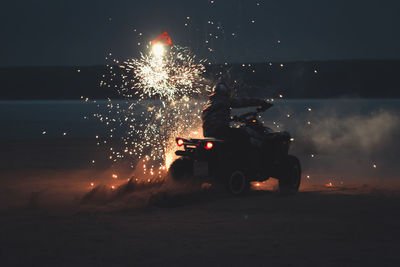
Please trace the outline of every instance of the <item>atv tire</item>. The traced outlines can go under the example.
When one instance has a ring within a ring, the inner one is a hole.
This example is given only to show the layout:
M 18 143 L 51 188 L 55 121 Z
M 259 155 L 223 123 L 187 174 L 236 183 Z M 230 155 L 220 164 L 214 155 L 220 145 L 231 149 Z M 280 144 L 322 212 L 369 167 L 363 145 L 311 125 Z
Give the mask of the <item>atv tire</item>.
M 182 181 L 187 180 L 193 177 L 193 161 L 187 158 L 177 158 L 171 165 L 168 172 L 170 177 L 174 180 L 177 181 Z
M 229 193 L 236 196 L 243 195 L 249 190 L 250 186 L 249 180 L 247 176 L 246 172 L 240 169 L 233 169 L 232 171 L 227 173 L 225 181 L 226 181 L 226 185 Z
M 288 155 L 282 166 L 281 173 L 279 179 L 279 188 L 280 194 L 285 195 L 293 195 L 297 193 L 301 182 L 301 166 L 299 161 L 297 157 L 290 155 Z

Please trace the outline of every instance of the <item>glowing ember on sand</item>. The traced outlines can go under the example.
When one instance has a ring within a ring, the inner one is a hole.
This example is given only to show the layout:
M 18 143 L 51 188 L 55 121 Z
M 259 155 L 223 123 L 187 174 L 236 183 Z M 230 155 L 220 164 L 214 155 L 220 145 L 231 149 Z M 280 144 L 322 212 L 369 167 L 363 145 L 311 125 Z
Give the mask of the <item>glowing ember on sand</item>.
M 336 186 L 331 182 L 330 182 L 324 186 L 328 187 L 326 188 L 332 188 Z

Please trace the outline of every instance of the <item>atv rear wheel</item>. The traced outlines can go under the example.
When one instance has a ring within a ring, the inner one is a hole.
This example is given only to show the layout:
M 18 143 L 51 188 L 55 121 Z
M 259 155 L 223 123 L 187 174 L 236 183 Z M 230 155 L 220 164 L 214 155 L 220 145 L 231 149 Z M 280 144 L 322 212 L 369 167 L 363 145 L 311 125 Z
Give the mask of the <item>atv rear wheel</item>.
M 297 157 L 290 155 L 288 155 L 282 167 L 281 172 L 279 179 L 279 190 L 281 194 L 288 195 L 292 195 L 297 193 L 300 185 L 301 179 L 301 166 L 299 161 Z
M 230 193 L 234 195 L 241 195 L 245 194 L 248 190 L 250 186 L 249 185 L 249 181 L 245 171 L 238 169 L 232 171 L 228 173 L 226 181 L 227 183 L 227 188 Z
M 171 165 L 168 172 L 170 176 L 173 180 L 180 181 L 186 180 L 192 178 L 193 174 L 193 161 L 187 158 L 177 158 Z

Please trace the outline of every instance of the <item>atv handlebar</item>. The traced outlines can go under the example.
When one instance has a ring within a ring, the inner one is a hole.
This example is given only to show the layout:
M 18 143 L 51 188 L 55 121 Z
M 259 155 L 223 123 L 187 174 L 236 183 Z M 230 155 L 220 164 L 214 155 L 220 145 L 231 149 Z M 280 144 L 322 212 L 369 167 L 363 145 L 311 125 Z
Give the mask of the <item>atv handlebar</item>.
M 251 117 L 255 117 L 260 113 L 265 111 L 274 105 L 270 103 L 265 102 L 267 103 L 266 104 L 262 106 L 256 108 L 256 111 L 246 113 L 239 116 L 236 116 L 236 115 L 232 117 L 232 121 L 241 122 L 243 122 L 247 118 Z
M 239 116 L 236 116 L 236 115 L 232 117 L 232 121 L 238 122 L 242 122 L 246 120 L 246 118 L 250 117 L 254 117 L 259 113 L 257 112 L 248 112 L 250 113 L 246 113 Z

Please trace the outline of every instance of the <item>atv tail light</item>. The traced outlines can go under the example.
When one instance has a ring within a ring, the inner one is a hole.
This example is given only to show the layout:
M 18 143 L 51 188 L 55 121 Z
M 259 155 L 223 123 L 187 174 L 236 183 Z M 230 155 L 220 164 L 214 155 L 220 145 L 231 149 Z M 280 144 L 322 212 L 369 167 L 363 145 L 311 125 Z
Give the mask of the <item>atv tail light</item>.
M 182 146 L 184 144 L 184 140 L 182 139 L 177 139 L 177 144 L 178 146 Z
M 212 149 L 214 145 L 213 144 L 212 142 L 207 142 L 205 145 L 205 149 L 208 150 Z

